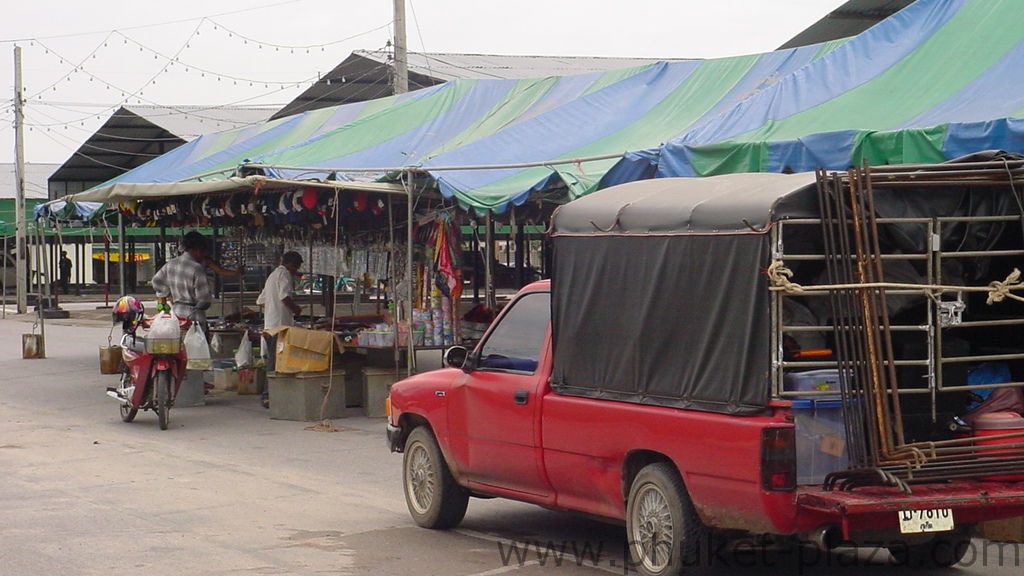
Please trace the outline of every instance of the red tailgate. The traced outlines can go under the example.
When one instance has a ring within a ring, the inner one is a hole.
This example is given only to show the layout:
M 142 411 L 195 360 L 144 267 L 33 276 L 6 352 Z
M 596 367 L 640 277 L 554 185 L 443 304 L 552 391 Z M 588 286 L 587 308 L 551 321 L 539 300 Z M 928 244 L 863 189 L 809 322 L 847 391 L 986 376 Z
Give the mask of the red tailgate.
M 954 520 L 958 525 L 1022 515 L 1024 511 L 1024 482 L 1001 482 L 957 481 L 945 484 L 912 485 L 912 494 L 905 494 L 896 488 L 878 487 L 866 487 L 847 492 L 826 491 L 819 487 L 807 486 L 798 488 L 797 503 L 802 526 L 836 524 L 842 527 L 846 538 L 853 530 L 898 528 L 898 512 L 904 510 L 937 509 L 952 509 Z

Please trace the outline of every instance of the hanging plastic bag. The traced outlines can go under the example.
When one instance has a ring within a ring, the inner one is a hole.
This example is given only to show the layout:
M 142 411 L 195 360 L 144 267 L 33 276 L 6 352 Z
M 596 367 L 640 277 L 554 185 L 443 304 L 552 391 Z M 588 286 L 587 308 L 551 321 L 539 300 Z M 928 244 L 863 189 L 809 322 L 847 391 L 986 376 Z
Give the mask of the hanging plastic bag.
M 223 345 L 221 336 L 218 332 L 211 337 L 210 343 L 210 348 L 213 353 L 221 353 Z
M 187 369 L 192 370 L 209 370 L 211 367 L 211 356 L 210 349 L 203 331 L 197 322 L 193 322 L 184 339 L 188 360 L 187 365 Z
M 241 368 L 249 366 L 252 364 L 252 344 L 247 334 L 244 334 L 235 355 L 235 363 L 237 368 Z

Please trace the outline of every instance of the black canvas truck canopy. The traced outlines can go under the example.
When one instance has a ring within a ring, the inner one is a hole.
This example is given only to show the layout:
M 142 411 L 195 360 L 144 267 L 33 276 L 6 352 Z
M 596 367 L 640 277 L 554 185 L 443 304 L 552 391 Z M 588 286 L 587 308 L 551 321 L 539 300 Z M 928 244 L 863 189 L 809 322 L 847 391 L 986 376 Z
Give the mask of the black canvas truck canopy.
M 796 235 L 797 223 L 804 223 L 799 238 L 806 267 L 824 267 L 824 251 L 820 221 L 818 174 L 743 173 L 701 178 L 668 178 L 640 181 L 607 188 L 560 207 L 553 217 L 552 317 L 554 340 L 554 388 L 558 393 L 737 414 L 756 413 L 765 407 L 778 383 L 780 336 L 772 317 L 782 304 L 772 293 L 767 268 L 782 257 L 783 233 Z M 871 194 L 884 258 L 901 258 L 901 254 L 934 261 L 919 284 L 935 283 L 936 278 L 923 279 L 954 263 L 965 264 L 955 281 L 985 284 L 1002 279 L 1012 267 L 1002 264 L 982 275 L 975 263 L 992 261 L 981 254 L 997 245 L 1019 250 L 1022 204 L 1007 176 L 1020 170 L 1020 158 L 996 152 L 985 152 L 943 164 L 879 168 Z M 821 178 L 849 178 L 845 173 L 820 174 Z M 905 261 L 892 263 L 893 269 L 911 266 Z M 974 277 L 967 278 L 966 268 L 974 267 Z M 919 302 L 928 296 L 919 290 Z
M 729 413 L 751 413 L 761 411 L 769 399 L 769 292 L 764 269 L 769 261 L 769 226 L 778 217 L 817 216 L 815 175 L 757 173 L 695 178 L 670 178 L 641 181 L 608 188 L 559 207 L 553 219 L 554 270 L 552 276 L 552 305 L 555 359 L 553 386 L 558 393 Z

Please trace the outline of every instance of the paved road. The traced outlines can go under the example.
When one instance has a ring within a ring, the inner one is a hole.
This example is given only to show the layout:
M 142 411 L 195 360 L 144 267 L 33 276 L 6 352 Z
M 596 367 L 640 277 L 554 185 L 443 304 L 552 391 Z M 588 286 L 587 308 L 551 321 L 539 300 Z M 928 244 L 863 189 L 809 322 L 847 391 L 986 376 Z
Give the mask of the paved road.
M 336 420 L 337 432 L 310 431 L 304 423 L 271 420 L 254 397 L 215 392 L 205 406 L 172 410 L 170 430 L 160 432 L 153 413 L 141 413 L 133 424 L 121 423 L 115 402 L 103 393 L 114 377 L 98 374 L 98 346 L 106 343 L 109 326 L 103 322 L 82 318 L 46 322 L 47 360 L 21 359 L 21 335 L 32 328 L 25 319 L 12 316 L 0 323 L 0 573 L 6 576 L 67 575 L 312 575 L 316 574 L 449 575 L 623 574 L 621 528 L 503 500 L 473 500 L 465 522 L 456 531 L 438 532 L 415 528 L 406 512 L 400 482 L 401 458 L 385 450 L 382 419 L 355 418 Z M 829 557 L 808 568 L 810 557 L 732 555 L 715 573 L 732 574 L 739 563 L 747 574 L 773 574 L 780 570 L 813 574 L 862 574 L 869 555 L 863 552 L 854 563 L 851 555 Z M 963 574 L 1019 574 L 1019 567 L 982 567 L 980 559 Z M 879 552 L 872 567 L 887 574 L 902 572 L 885 566 L 888 556 Z

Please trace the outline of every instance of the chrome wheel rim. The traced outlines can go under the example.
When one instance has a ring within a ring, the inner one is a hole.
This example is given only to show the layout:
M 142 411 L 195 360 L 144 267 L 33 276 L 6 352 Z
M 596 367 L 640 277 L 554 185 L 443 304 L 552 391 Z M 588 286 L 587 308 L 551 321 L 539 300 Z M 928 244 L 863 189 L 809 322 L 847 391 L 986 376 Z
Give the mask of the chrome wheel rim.
M 646 485 L 638 492 L 631 515 L 632 537 L 633 544 L 640 557 L 636 560 L 649 572 L 658 573 L 668 567 L 671 561 L 674 543 L 674 527 L 668 502 L 664 494 L 655 485 Z
M 434 498 L 436 489 L 436 477 L 433 464 L 429 453 L 424 445 L 417 443 L 412 448 L 408 454 L 407 475 L 406 487 L 410 502 L 413 507 L 418 514 L 425 514 L 429 509 Z

